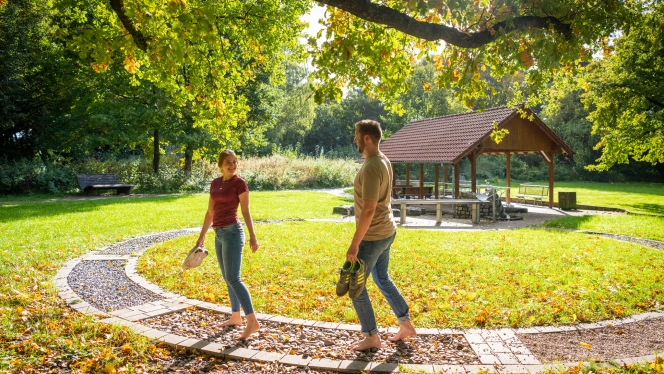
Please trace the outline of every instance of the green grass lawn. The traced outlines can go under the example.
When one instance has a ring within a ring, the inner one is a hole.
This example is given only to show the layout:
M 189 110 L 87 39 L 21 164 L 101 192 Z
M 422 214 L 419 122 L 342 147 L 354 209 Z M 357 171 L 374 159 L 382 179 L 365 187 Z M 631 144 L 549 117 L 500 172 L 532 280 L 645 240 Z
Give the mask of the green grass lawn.
M 632 244 L 575 233 L 529 229 L 506 232 L 490 232 L 466 233 L 400 229 L 392 249 L 391 275 L 409 302 L 414 323 L 421 327 L 523 326 L 587 322 L 633 314 L 664 304 L 664 252 Z M 338 267 L 342 264 L 355 225 L 317 222 L 292 222 L 257 226 L 256 232 L 263 247 L 255 254 L 244 251 L 243 278 L 251 291 L 257 311 L 298 318 L 358 323 L 349 298 L 336 298 L 334 291 Z M 184 255 L 197 236 L 178 239 L 156 246 L 139 260 L 139 271 L 152 281 L 174 292 L 195 298 L 228 305 L 227 294 L 214 253 L 212 233 L 206 242 L 212 256 L 199 268 L 184 273 L 179 269 Z M 381 325 L 395 325 L 396 320 L 375 286 L 369 281 L 369 289 Z
M 635 215 L 603 215 L 601 216 L 571 216 L 549 220 L 544 223 L 544 227 L 578 230 L 583 230 L 623 235 L 654 240 L 664 241 L 664 217 L 641 216 Z
M 557 192 L 562 191 L 576 192 L 577 204 L 610 207 L 625 209 L 636 213 L 655 214 L 664 216 L 664 184 L 658 183 L 610 183 L 588 182 L 555 182 L 554 189 L 554 201 L 558 201 Z M 518 184 L 513 184 L 514 189 L 511 195 L 515 195 L 518 190 Z M 548 185 L 548 182 L 537 182 L 532 184 Z
M 497 233 L 452 233 L 400 230 L 394 249 L 393 271 L 395 279 L 411 303 L 415 320 L 419 326 L 522 325 L 593 320 L 607 316 L 635 313 L 662 302 L 660 293 L 647 293 L 657 287 L 661 291 L 662 253 L 639 246 L 579 234 L 541 230 L 523 230 Z M 137 368 L 144 364 L 147 356 L 159 354 L 147 339 L 135 335 L 125 328 L 104 326 L 71 310 L 57 295 L 51 279 L 65 262 L 90 251 L 125 239 L 150 233 L 201 225 L 207 203 L 207 194 L 52 201 L 4 197 L 0 206 L 0 318 L 0 372 L 14 368 L 27 372 L 50 362 L 63 363 L 82 372 L 99 372 L 110 367 Z M 265 311 L 325 319 L 353 320 L 354 314 L 347 298 L 335 298 L 333 289 L 336 269 L 342 260 L 352 232 L 352 224 L 287 222 L 257 225 L 256 229 L 263 247 L 257 254 L 247 253 L 243 273 L 250 284 L 257 307 Z M 331 212 L 333 206 L 346 204 L 350 201 L 323 193 L 297 191 L 293 192 L 253 192 L 251 196 L 252 213 L 256 221 L 335 217 Z M 552 224 L 564 227 L 611 231 L 632 226 L 631 235 L 659 238 L 655 233 L 664 232 L 662 220 L 640 221 L 651 217 L 621 216 L 610 222 L 604 217 Z M 156 282 L 167 287 L 183 256 L 194 240 L 192 236 L 157 245 L 141 263 L 143 267 L 152 260 L 155 268 L 163 267 L 166 277 Z M 213 280 L 216 288 L 201 297 L 225 304 L 224 288 L 213 256 L 209 257 L 202 268 L 186 273 L 185 279 L 192 290 Z M 380 323 L 394 323 L 386 304 L 376 301 Z M 638 204 L 648 200 L 649 192 L 627 191 Z M 519 308 L 504 305 L 505 300 L 528 301 Z M 165 253 L 172 253 L 162 264 L 154 260 Z M 557 272 L 544 269 L 556 263 Z M 370 283 L 370 292 L 376 296 L 376 288 Z M 486 272 L 489 262 L 495 272 Z M 317 288 L 308 291 L 310 283 Z
M 51 280 L 59 268 L 67 261 L 90 251 L 125 239 L 150 233 L 201 225 L 207 206 L 207 194 L 154 197 L 138 197 L 91 200 L 42 201 L 0 205 L 0 306 L 0 373 L 11 367 L 25 370 L 51 362 L 78 363 L 81 372 L 99 372 L 107 364 L 117 367 L 141 364 L 152 348 L 147 339 L 136 337 L 125 328 L 112 328 L 95 323 L 92 319 L 74 312 L 59 298 Z M 349 201 L 331 195 L 312 192 L 255 192 L 250 195 L 254 220 L 270 220 L 284 218 L 309 218 L 332 217 L 332 207 Z

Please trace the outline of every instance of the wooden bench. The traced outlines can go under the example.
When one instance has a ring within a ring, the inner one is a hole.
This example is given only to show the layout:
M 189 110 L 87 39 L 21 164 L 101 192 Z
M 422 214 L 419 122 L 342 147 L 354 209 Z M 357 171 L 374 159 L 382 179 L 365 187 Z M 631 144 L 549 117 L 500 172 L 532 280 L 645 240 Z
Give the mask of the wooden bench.
M 97 191 L 102 190 L 115 189 L 117 194 L 129 194 L 131 189 L 135 185 L 131 184 L 124 184 L 119 181 L 117 174 L 77 174 L 78 183 L 80 187 L 86 195 L 96 195 Z
M 520 199 L 524 204 L 528 200 L 532 200 L 535 205 L 539 202 L 543 205 L 544 199 L 548 199 L 549 195 L 549 187 L 547 186 L 524 184 L 520 184 L 518 192 L 515 197 L 518 203 Z
M 406 209 L 408 204 L 415 205 L 436 205 L 436 223 L 442 223 L 442 205 L 468 204 L 472 206 L 471 213 L 471 217 L 472 223 L 479 223 L 479 206 L 482 204 L 490 204 L 490 201 L 482 201 L 478 199 L 453 199 L 446 198 L 442 199 L 393 199 L 392 204 L 400 204 L 400 224 L 406 224 Z

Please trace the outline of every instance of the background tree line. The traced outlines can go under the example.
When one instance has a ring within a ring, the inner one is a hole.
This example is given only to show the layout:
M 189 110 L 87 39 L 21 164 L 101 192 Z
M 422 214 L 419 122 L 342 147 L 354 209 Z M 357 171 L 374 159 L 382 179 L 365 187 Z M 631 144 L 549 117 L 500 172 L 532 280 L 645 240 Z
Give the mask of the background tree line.
M 437 83 L 438 60 L 425 57 L 413 62 L 414 70 L 406 79 L 403 92 L 387 102 L 362 89 L 349 87 L 338 102 L 330 97 L 318 105 L 311 81 L 312 68 L 305 63 L 302 48 L 285 42 L 278 45 L 274 65 L 251 65 L 256 56 L 249 56 L 238 46 L 227 49 L 232 58 L 252 66 L 252 76 L 229 91 L 244 109 L 241 115 L 233 114 L 202 116 L 195 105 L 208 99 L 201 96 L 184 98 L 194 79 L 187 65 L 173 67 L 170 75 L 163 77 L 171 86 L 166 87 L 129 70 L 139 68 L 121 52 L 113 51 L 103 65 L 70 47 L 89 30 L 92 19 L 34 0 L 10 0 L 0 5 L 0 108 L 0 193 L 14 193 L 35 190 L 57 192 L 72 184 L 72 173 L 104 169 L 99 165 L 130 164 L 135 167 L 113 167 L 142 173 L 141 184 L 154 190 L 199 189 L 214 171 L 196 164 L 197 159 L 210 163 L 221 148 L 232 148 L 247 156 L 268 156 L 276 153 L 331 158 L 354 158 L 357 154 L 352 142 L 354 122 L 368 117 L 382 122 L 387 137 L 412 121 L 469 111 L 467 96 L 460 88 L 444 87 Z M 558 157 L 556 171 L 557 180 L 640 181 L 664 181 L 662 98 L 664 94 L 664 29 L 661 12 L 652 12 L 641 23 L 625 29 L 604 57 L 573 71 L 563 69 L 543 89 L 533 93 L 523 71 L 497 79 L 492 76 L 490 68 L 480 71 L 479 78 L 488 88 L 473 98 L 472 108 L 487 108 L 515 103 L 527 99 L 536 104 L 534 108 L 545 122 L 575 150 L 575 155 Z M 546 167 L 538 156 L 513 157 L 512 177 L 521 181 L 546 179 Z M 498 181 L 504 178 L 504 159 L 498 155 L 479 158 L 479 178 Z

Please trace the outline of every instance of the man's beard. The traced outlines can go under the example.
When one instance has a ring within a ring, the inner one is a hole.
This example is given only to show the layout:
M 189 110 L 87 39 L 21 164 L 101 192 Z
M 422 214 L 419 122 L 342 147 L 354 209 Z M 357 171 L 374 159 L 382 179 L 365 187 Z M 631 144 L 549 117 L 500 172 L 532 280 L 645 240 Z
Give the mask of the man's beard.
M 359 140 L 357 143 L 358 151 L 361 154 L 363 154 L 364 146 L 364 142 L 363 140 Z

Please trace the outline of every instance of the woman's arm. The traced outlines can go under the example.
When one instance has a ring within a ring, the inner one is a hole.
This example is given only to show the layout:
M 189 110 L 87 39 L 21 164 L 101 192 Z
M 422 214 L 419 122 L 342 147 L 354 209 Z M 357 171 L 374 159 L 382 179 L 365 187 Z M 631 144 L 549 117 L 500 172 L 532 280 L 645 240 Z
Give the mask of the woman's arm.
M 249 204 L 249 192 L 247 191 L 239 195 L 240 205 L 241 211 L 248 231 L 250 236 L 250 247 L 252 252 L 256 252 L 259 246 L 256 236 L 254 231 L 252 218 L 250 213 Z
M 211 196 L 209 199 L 207 212 L 206 213 L 201 231 L 201 232 L 197 241 L 196 244 L 198 246 L 204 247 L 205 236 L 212 223 L 213 218 L 213 214 L 214 204 Z

